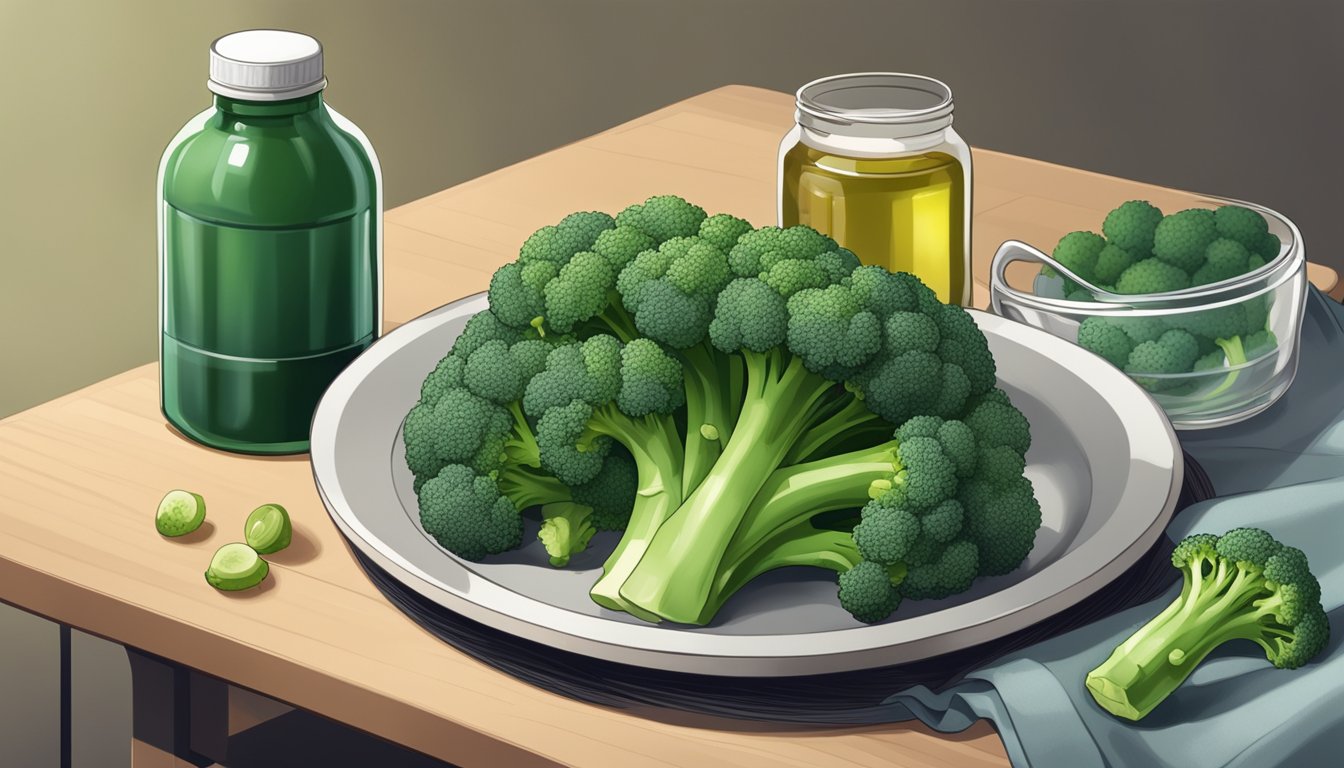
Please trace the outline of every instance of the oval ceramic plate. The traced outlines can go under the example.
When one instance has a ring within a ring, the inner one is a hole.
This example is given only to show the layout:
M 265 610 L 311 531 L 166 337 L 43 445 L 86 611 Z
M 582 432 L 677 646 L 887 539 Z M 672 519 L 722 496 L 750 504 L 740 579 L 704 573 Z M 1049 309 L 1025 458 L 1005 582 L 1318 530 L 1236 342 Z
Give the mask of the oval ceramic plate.
M 969 592 L 944 601 L 906 601 L 889 621 L 874 625 L 859 624 L 837 604 L 834 574 L 816 569 L 783 569 L 765 575 L 738 592 L 710 626 L 655 625 L 598 607 L 587 596 L 615 534 L 602 534 L 564 570 L 548 567 L 533 527 L 524 532 L 524 548 L 480 563 L 463 561 L 440 548 L 422 531 L 401 444 L 401 422 L 417 400 L 422 379 L 448 351 L 467 319 L 487 306 L 483 294 L 444 306 L 391 332 L 350 365 L 326 392 L 313 421 L 311 458 L 317 487 L 334 521 L 354 547 L 406 586 L 451 611 L 526 639 L 611 661 L 675 671 L 732 676 L 790 676 L 870 668 L 926 658 L 995 639 L 1039 621 L 1084 599 L 1120 574 L 1155 543 L 1176 504 L 1184 467 L 1175 435 L 1159 407 L 1124 374 L 1089 353 L 1050 334 L 982 312 L 973 312 L 997 360 L 1000 384 L 1032 423 L 1033 439 L 1027 470 L 1043 509 L 1043 524 L 1027 562 L 1011 575 L 979 580 Z

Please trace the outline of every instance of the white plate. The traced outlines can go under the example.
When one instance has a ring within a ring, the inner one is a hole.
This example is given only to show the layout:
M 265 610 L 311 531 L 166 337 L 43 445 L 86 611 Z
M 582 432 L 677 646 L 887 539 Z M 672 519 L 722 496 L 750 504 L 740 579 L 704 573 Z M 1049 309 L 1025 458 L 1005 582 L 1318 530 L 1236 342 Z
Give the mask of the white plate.
M 943 601 L 906 601 L 887 623 L 859 624 L 838 605 L 833 573 L 796 567 L 772 572 L 742 589 L 707 628 L 649 624 L 594 605 L 586 595 L 616 534 L 603 534 L 565 570 L 549 568 L 532 527 L 525 531 L 525 548 L 478 563 L 463 561 L 440 548 L 422 531 L 401 444 L 401 422 L 417 400 L 422 379 L 448 351 L 468 318 L 488 306 L 482 294 L 441 307 L 394 330 L 352 363 L 329 388 L 316 411 L 311 438 L 311 457 L 317 487 L 334 521 L 352 545 L 403 584 L 445 608 L 489 626 L 536 642 L 611 661 L 674 671 L 734 676 L 789 676 L 870 668 L 927 658 L 994 639 L 1036 623 L 1079 602 L 1122 573 L 1157 541 L 1177 502 L 1183 471 L 1181 452 L 1168 420 L 1150 397 L 1122 373 L 1087 352 L 1048 333 L 981 312 L 971 312 L 988 339 L 998 365 L 1000 384 L 1032 423 L 1033 439 L 1027 467 L 1045 518 L 1027 562 L 1011 575 L 979 580 L 970 591 Z

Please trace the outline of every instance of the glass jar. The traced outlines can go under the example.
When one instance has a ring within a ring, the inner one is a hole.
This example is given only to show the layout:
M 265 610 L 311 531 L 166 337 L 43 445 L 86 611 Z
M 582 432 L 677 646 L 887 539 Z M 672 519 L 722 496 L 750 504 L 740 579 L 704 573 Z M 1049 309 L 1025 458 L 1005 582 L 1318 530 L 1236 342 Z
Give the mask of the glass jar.
M 951 127 L 953 107 L 951 90 L 942 82 L 923 76 L 893 73 L 863 73 L 829 77 L 810 82 L 797 91 L 796 125 L 782 140 L 779 152 L 779 225 L 808 225 L 832 237 L 842 246 L 854 252 L 863 263 L 916 274 L 945 302 L 969 305 L 972 295 L 970 259 L 972 167 L 969 147 Z
M 222 37 L 211 46 L 209 89 L 214 93 L 213 106 L 191 119 L 166 148 L 159 170 L 159 288 L 161 407 L 168 421 L 185 435 L 208 446 L 241 453 L 280 454 L 307 451 L 311 419 L 321 395 L 338 373 L 377 338 L 381 324 L 381 179 L 377 158 L 363 132 L 324 103 L 322 51 L 316 39 L 280 30 L 252 30 Z

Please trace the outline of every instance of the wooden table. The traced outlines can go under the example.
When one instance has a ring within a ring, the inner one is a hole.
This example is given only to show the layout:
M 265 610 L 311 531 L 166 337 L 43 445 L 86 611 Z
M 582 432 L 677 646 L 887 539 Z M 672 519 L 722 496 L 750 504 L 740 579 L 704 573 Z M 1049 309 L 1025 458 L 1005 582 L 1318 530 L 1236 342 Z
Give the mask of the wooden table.
M 465 767 L 510 766 L 1000 766 L 1007 763 L 1000 740 L 985 721 L 957 735 L 939 735 L 917 724 L 856 728 L 793 728 L 672 715 L 645 716 L 583 704 L 520 683 L 465 656 L 427 634 L 389 604 L 367 580 L 319 501 L 305 457 L 265 458 L 234 456 L 200 447 L 171 432 L 158 412 L 157 366 L 146 365 L 0 421 L 0 599 L 138 650 L 134 654 L 138 711 L 179 698 L 192 680 L 193 722 L 221 704 L 211 677 L 248 688 Z M 386 318 L 389 329 L 461 295 L 483 290 L 493 269 L 513 257 L 526 235 L 576 209 L 618 210 L 653 193 L 679 193 L 713 212 L 728 211 L 763 225 L 774 218 L 776 144 L 793 119 L 789 95 L 747 87 L 727 87 L 687 100 L 590 138 L 395 209 L 386 214 Z M 1136 196 L 1176 209 L 1192 197 L 1184 193 L 980 150 L 975 153 L 974 255 L 980 305 L 987 260 L 1000 242 L 1011 237 L 1046 246 L 1070 229 L 1095 227 L 1109 207 Z M 240 538 L 243 519 L 251 508 L 268 500 L 286 504 L 296 522 L 295 542 L 273 558 L 273 577 L 260 590 L 226 595 L 207 586 L 201 575 L 215 547 Z M 136 765 L 181 765 L 214 737 L 199 724 L 156 727 L 137 716 Z M 163 492 L 178 486 L 204 494 L 210 507 L 208 527 L 184 541 L 165 541 L 155 533 L 150 516 Z M 1337 295 L 1341 289 L 1332 271 L 1313 266 L 1312 281 Z

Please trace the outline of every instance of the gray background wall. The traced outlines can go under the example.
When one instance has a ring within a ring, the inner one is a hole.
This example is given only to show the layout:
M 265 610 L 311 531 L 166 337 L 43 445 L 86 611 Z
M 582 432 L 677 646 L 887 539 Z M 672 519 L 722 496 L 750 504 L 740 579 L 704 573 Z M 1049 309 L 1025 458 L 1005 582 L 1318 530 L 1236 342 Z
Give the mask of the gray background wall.
M 154 176 L 161 151 L 180 125 L 206 105 L 206 50 L 214 36 L 245 27 L 283 27 L 312 33 L 326 45 L 329 101 L 366 130 L 381 155 L 388 205 L 400 204 L 606 128 L 670 102 L 731 82 L 790 91 L 813 77 L 845 71 L 898 70 L 931 74 L 949 82 L 957 96 L 957 128 L 975 145 L 1162 184 L 1262 202 L 1287 214 L 1302 226 L 1311 259 L 1344 269 L 1344 256 L 1333 246 L 1344 234 L 1337 181 L 1344 173 L 1344 113 L 1339 92 L 1344 5 L 1330 0 L 510 0 L 325 0 L 201 2 L 197 0 L 0 0 L 0 158 L 0 417 L 153 359 L 155 352 Z M 20 673 L 34 698 L 0 713 L 0 765 L 37 765 L 56 735 L 48 689 L 55 629 L 0 606 L 0 675 L 7 691 Z M 95 650 L 81 695 L 119 744 L 126 723 L 112 715 L 125 692 L 123 672 Z M 82 759 L 83 765 L 119 765 L 119 754 Z

